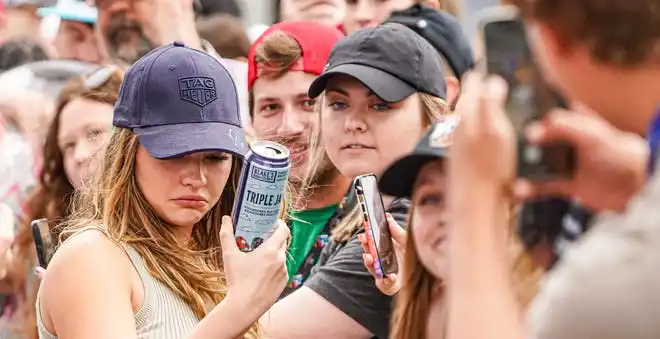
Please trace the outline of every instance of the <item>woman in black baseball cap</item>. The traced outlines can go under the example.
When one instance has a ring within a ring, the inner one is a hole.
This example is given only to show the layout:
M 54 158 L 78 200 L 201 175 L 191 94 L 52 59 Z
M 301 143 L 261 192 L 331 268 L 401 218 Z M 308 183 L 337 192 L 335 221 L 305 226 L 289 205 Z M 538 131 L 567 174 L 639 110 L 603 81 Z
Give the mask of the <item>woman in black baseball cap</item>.
M 446 90 L 443 67 L 438 53 L 427 41 L 405 26 L 393 23 L 361 30 L 339 41 L 333 48 L 323 73 L 311 83 L 308 94 L 311 99 L 320 97 L 320 117 L 323 130 L 318 134 L 329 157 L 345 176 L 351 177 L 370 172 L 381 173 L 387 165 L 399 156 L 412 149 L 418 139 L 432 122 L 447 113 Z
M 308 177 L 313 179 L 321 171 L 332 165 L 343 176 L 352 179 L 361 174 L 374 173 L 379 176 L 392 161 L 410 151 L 429 125 L 448 112 L 445 96 L 446 91 L 442 66 L 439 55 L 431 45 L 413 31 L 400 24 L 387 24 L 381 26 L 363 29 L 341 40 L 334 46 L 323 73 L 312 82 L 308 93 L 310 98 L 317 98 L 317 110 L 320 121 L 311 137 Z M 346 321 L 333 329 L 335 337 L 369 337 L 388 338 L 391 299 L 377 290 L 359 255 L 362 251 L 357 235 L 363 228 L 361 213 L 351 187 L 346 197 L 340 205 L 329 242 L 323 249 L 317 267 L 306 280 L 302 290 L 315 292 L 316 297 L 306 296 L 297 291 L 277 304 L 304 303 L 309 307 L 294 315 L 296 319 L 315 316 L 314 310 L 323 310 L 324 316 L 338 319 L 353 318 L 354 322 Z M 404 199 L 394 200 L 385 196 L 386 208 L 400 223 L 405 223 L 409 202 Z M 277 336 L 291 336 L 293 332 L 285 333 L 279 325 Z

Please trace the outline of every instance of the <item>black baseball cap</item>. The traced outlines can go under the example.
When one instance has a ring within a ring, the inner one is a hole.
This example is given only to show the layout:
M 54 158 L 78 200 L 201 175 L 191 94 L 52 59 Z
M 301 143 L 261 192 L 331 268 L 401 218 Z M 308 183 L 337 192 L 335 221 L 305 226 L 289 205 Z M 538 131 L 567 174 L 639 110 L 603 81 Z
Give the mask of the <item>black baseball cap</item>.
M 385 170 L 379 181 L 379 189 L 381 193 L 390 196 L 411 198 L 413 189 L 416 179 L 422 167 L 430 162 L 447 157 L 448 147 L 451 145 L 453 132 L 460 121 L 460 116 L 457 115 L 445 116 L 442 121 L 437 122 L 433 124 L 418 143 L 413 151 L 394 162 Z
M 323 73 L 314 80 L 310 86 L 308 94 L 311 98 L 316 98 L 325 90 L 328 82 L 335 75 L 346 75 L 357 79 L 385 102 L 398 102 L 417 92 L 423 92 L 444 99 L 446 98 L 446 87 L 443 69 L 439 54 L 428 42 L 413 31 L 402 25 L 394 23 L 389 23 L 383 25 L 362 29 L 342 39 L 333 47 Z
M 416 4 L 409 8 L 401 11 L 396 11 L 385 21 L 402 24 L 416 32 L 426 40 L 446 59 L 455 75 L 460 79 L 465 73 L 473 68 L 475 64 L 474 56 L 469 40 L 465 34 L 458 19 L 445 11 L 437 10 L 428 6 L 420 4 Z
M 153 158 L 165 159 L 202 151 L 225 151 L 243 157 L 249 148 L 240 122 L 237 90 L 229 71 L 211 55 L 185 46 L 182 42 L 175 42 L 153 50 L 141 58 L 126 72 L 114 110 L 113 126 L 132 129 L 137 136 L 140 143 Z

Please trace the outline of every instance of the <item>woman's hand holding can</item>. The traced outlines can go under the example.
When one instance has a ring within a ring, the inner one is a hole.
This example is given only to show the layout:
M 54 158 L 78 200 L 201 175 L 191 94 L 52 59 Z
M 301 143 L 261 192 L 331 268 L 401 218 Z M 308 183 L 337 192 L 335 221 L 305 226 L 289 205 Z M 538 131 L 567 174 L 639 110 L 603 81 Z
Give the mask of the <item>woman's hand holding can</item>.
M 237 245 L 234 235 L 231 217 L 224 216 L 222 220 L 222 227 L 220 232 L 224 269 L 227 280 L 228 288 L 227 297 L 242 303 L 252 309 L 249 313 L 257 319 L 278 299 L 288 280 L 288 275 L 286 265 L 286 255 L 288 239 L 290 235 L 289 228 L 282 220 L 278 220 L 273 235 L 257 248 L 250 252 L 242 252 Z

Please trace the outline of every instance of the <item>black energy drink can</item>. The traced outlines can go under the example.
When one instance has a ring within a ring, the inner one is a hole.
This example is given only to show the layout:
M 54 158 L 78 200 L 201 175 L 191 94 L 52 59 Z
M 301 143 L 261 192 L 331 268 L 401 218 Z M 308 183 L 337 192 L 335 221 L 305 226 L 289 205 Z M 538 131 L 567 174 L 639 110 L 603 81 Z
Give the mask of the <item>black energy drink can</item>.
M 241 251 L 248 252 L 253 250 L 270 237 L 274 230 L 274 226 L 280 217 L 285 191 L 290 169 L 290 153 L 287 148 L 277 143 L 266 141 L 257 141 L 251 145 L 245 158 L 233 209 L 233 218 L 236 242 Z

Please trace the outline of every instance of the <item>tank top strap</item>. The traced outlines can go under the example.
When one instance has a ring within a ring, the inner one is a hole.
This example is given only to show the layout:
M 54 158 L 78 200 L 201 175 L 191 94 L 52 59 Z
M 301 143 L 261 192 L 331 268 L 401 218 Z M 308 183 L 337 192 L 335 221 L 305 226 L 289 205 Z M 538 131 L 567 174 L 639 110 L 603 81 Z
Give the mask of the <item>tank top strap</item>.
M 154 310 L 155 301 L 154 301 L 156 290 L 154 279 L 147 268 L 142 257 L 139 253 L 133 246 L 124 243 L 120 244 L 128 256 L 142 283 L 144 291 L 144 298 L 142 304 L 135 314 L 136 326 L 140 329 L 148 323 L 152 313 Z

